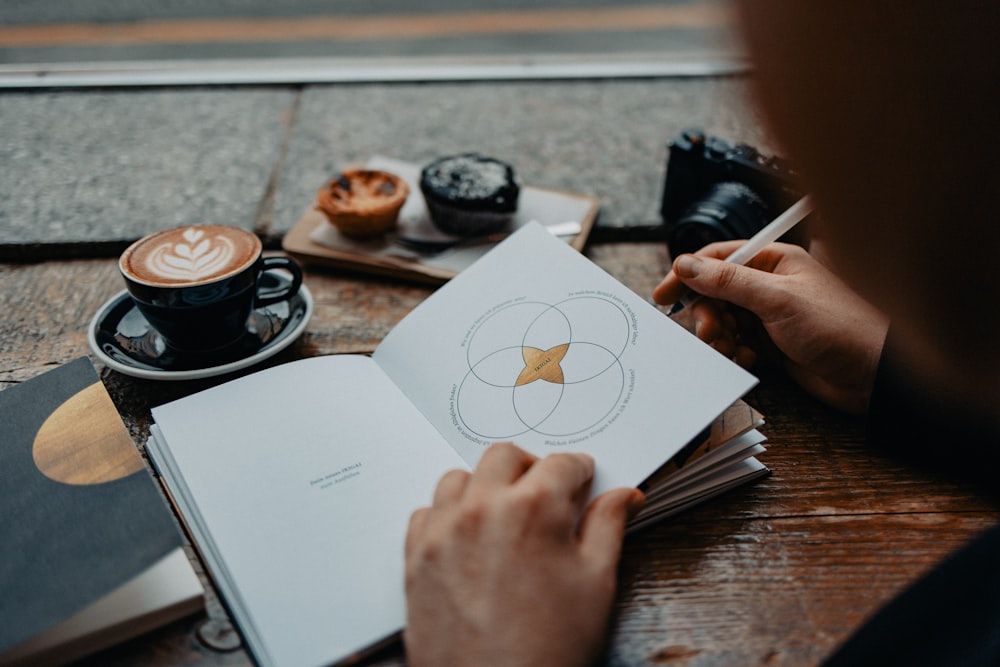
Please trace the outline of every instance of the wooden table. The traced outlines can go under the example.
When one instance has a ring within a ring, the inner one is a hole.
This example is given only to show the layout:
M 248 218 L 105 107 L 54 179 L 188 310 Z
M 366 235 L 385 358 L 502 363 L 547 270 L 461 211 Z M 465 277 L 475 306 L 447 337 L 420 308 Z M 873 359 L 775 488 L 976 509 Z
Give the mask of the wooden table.
M 747 399 L 767 416 L 768 453 L 761 458 L 774 470 L 770 478 L 687 512 L 628 539 L 621 569 L 621 586 L 607 664 L 816 665 L 883 603 L 954 549 L 998 520 L 1000 510 L 970 488 L 908 469 L 865 448 L 863 423 L 825 408 L 782 377 L 767 377 Z M 19 382 L 89 352 L 85 330 L 96 308 L 123 288 L 113 259 L 0 265 L 0 383 Z M 430 293 L 430 288 L 310 269 L 305 278 L 315 300 L 315 313 L 303 338 L 268 363 L 279 363 L 310 355 L 371 351 L 396 322 Z M 220 652 L 199 639 L 199 631 L 224 641 L 228 617 L 209 586 L 207 611 L 96 656 L 87 662 L 97 665 L 242 665 L 251 662 L 242 648 Z M 144 446 L 150 423 L 150 407 L 217 383 L 219 379 L 167 383 L 139 380 L 103 368 L 102 377 L 137 445 Z M 647 296 L 667 268 L 667 254 L 660 244 L 607 244 L 588 248 L 587 255 L 637 292 Z M 369 664 L 394 665 L 405 662 L 398 645 L 371 660 Z

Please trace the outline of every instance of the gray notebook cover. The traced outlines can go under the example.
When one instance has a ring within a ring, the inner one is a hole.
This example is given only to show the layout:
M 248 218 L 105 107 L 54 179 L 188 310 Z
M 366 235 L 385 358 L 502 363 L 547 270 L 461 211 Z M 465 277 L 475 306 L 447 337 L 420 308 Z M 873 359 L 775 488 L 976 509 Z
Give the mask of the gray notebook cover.
M 59 622 L 136 576 L 182 543 L 177 527 L 88 358 L 83 357 L 0 393 L 0 653 Z

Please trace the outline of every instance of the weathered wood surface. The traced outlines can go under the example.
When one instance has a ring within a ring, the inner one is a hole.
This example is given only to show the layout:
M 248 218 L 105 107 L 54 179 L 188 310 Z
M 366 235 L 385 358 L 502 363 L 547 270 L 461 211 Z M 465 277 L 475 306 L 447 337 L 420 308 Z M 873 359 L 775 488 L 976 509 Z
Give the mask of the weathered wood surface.
M 629 538 L 621 570 L 621 589 L 607 662 L 611 665 L 816 665 L 877 608 L 953 550 L 1000 518 L 999 509 L 971 488 L 905 467 L 865 448 L 863 423 L 824 408 L 781 377 L 767 377 L 747 399 L 767 416 L 768 453 L 763 458 L 774 474 L 752 487 L 741 489 Z M 0 385 L 22 381 L 89 351 L 85 331 L 96 308 L 122 288 L 113 259 L 0 266 Z M 319 354 L 371 351 L 392 326 L 431 292 L 430 288 L 317 270 L 306 274 L 317 307 L 303 338 L 268 364 Z M 197 636 L 208 620 L 226 621 L 225 611 L 211 592 L 206 614 L 179 622 L 88 660 L 94 665 L 249 665 L 245 651 L 224 652 L 208 648 Z M 149 407 L 214 384 L 222 379 L 163 383 L 134 379 L 104 368 L 101 375 L 137 444 L 144 445 L 149 430 Z M 595 261 L 638 292 L 647 296 L 666 268 L 666 252 L 657 244 L 596 245 L 587 251 Z M 371 659 L 369 664 L 396 665 L 404 663 L 399 646 Z

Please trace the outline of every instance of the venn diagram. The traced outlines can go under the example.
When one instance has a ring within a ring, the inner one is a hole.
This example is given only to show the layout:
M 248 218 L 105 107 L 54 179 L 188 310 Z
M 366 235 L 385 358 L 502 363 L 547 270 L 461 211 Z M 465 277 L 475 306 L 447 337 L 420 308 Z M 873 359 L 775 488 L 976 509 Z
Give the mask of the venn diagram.
M 610 299 L 592 296 L 578 296 L 555 303 L 523 301 L 498 309 L 483 320 L 472 332 L 466 344 L 468 371 L 459 386 L 456 397 L 456 412 L 465 428 L 483 438 L 493 440 L 514 438 L 529 431 L 549 437 L 564 438 L 585 434 L 611 415 L 620 405 L 625 385 L 625 372 L 620 359 L 631 337 L 631 322 L 623 309 Z

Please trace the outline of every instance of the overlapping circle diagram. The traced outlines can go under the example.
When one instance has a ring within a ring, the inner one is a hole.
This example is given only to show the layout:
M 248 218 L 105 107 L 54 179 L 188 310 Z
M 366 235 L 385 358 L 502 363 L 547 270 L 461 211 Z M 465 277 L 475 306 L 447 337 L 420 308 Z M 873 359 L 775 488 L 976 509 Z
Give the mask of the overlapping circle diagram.
M 467 343 L 468 371 L 456 392 L 456 412 L 466 428 L 480 437 L 493 440 L 511 438 L 529 432 L 551 437 L 578 436 L 593 428 L 613 413 L 620 403 L 625 385 L 625 372 L 620 359 L 631 337 L 631 323 L 625 312 L 610 299 L 583 295 L 556 303 L 522 302 L 504 307 L 491 314 L 473 330 Z

